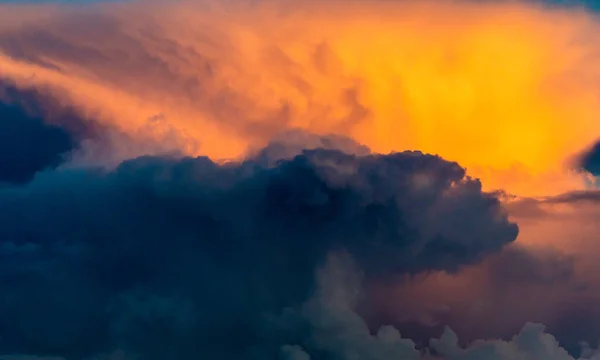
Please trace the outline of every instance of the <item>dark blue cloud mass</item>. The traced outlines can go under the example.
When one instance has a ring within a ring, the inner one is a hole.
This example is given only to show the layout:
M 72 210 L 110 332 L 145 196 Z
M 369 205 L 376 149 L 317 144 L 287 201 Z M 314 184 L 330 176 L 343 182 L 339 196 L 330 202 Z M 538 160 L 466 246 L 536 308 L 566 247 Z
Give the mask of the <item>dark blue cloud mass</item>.
M 281 344 L 302 338 L 302 326 L 274 333 L 267 317 L 303 303 L 314 291 L 315 270 L 333 253 L 346 252 L 369 279 L 436 270 L 454 271 L 464 265 L 475 263 L 516 239 L 518 227 L 509 221 L 497 197 L 483 192 L 478 180 L 468 178 L 460 165 L 414 151 L 387 155 L 351 154 L 333 149 L 304 150 L 292 158 L 282 142 L 272 145 L 245 162 L 220 165 L 206 158 L 142 157 L 124 162 L 114 170 L 92 169 L 63 169 L 40 173 L 29 184 L 0 188 L 0 308 L 0 353 L 34 353 L 80 358 L 107 350 L 121 349 L 148 359 L 180 359 L 199 354 L 210 359 L 241 357 L 277 358 Z
M 600 142 L 596 142 L 596 143 L 584 152 L 580 157 L 579 161 L 579 165 L 582 169 L 587 171 L 596 176 L 600 175 Z
M 50 99 L 37 90 L 20 90 L 9 84 L 0 81 L 0 183 L 22 183 L 31 180 L 35 174 L 41 171 L 55 168 L 67 160 L 70 153 L 78 148 L 81 139 L 92 136 L 92 128 L 90 123 L 81 118 L 73 111 L 62 109 L 49 119 L 47 115 L 49 107 L 56 106 Z

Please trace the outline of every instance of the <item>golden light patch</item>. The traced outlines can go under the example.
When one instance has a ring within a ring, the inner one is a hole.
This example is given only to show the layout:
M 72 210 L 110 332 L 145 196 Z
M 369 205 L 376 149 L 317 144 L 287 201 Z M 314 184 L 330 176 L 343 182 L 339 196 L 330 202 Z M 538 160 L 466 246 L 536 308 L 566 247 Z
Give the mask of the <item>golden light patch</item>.
M 0 76 L 14 81 L 20 86 L 50 86 L 63 96 L 63 100 L 131 134 L 158 112 L 174 127 L 200 141 L 200 153 L 219 159 L 241 157 L 248 147 L 263 143 L 278 132 L 295 126 L 317 133 L 335 133 L 350 136 L 378 153 L 411 149 L 442 155 L 467 167 L 469 174 L 481 178 L 486 189 L 504 188 L 522 195 L 547 195 L 585 186 L 581 174 L 565 171 L 565 159 L 600 137 L 600 127 L 597 122 L 599 72 L 600 28 L 596 19 L 580 10 L 550 9 L 520 3 L 482 4 L 456 1 L 440 2 L 407 1 L 403 2 L 308 3 L 297 5 L 270 2 L 257 5 L 180 3 L 167 6 L 144 3 L 109 5 L 65 11 L 56 10 L 42 21 L 31 15 L 19 23 L 6 23 L 0 29 Z M 37 26 L 68 46 L 52 50 L 27 35 Z M 120 32 L 106 32 L 74 17 L 81 16 L 109 19 Z M 13 44 L 26 47 L 52 67 L 11 54 Z M 25 7 L 22 12 L 35 15 L 36 7 Z M 80 57 L 83 50 L 95 55 Z

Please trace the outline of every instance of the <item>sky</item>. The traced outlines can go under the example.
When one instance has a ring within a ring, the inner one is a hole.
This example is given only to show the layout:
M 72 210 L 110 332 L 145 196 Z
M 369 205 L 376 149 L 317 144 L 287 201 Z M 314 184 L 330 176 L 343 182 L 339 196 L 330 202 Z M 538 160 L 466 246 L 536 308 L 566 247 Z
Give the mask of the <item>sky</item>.
M 563 3 L 544 1 L 380 0 L 326 1 L 248 0 L 126 1 L 122 2 L 1 2 L 0 13 L 0 360 L 399 360 L 600 360 L 600 246 L 597 241 L 600 230 L 600 20 L 597 2 Z

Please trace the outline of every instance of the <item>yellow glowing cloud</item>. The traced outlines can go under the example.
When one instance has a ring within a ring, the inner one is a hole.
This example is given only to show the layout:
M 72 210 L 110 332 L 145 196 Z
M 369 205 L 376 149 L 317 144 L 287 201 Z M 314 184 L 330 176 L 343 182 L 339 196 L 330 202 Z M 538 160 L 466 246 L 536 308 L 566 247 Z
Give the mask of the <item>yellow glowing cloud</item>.
M 350 136 L 379 152 L 410 149 L 439 154 L 466 166 L 471 174 L 482 178 L 487 188 L 503 187 L 521 194 L 547 194 L 584 186 L 578 174 L 565 173 L 565 159 L 599 137 L 597 87 L 600 82 L 600 22 L 581 10 L 550 9 L 517 3 L 481 4 L 453 1 L 443 2 L 403 1 L 399 2 L 304 3 L 295 5 L 282 3 L 243 4 L 179 3 L 166 6 L 142 3 L 59 9 L 41 12 L 35 7 L 0 9 L 0 19 L 28 14 L 21 22 L 7 21 L 0 28 L 0 77 L 9 78 L 20 86 L 48 86 L 60 93 L 64 101 L 132 133 L 150 117 L 162 112 L 173 127 L 201 141 L 200 152 L 216 158 L 240 157 L 248 146 L 263 143 L 277 132 L 295 126 L 319 133 L 333 132 Z

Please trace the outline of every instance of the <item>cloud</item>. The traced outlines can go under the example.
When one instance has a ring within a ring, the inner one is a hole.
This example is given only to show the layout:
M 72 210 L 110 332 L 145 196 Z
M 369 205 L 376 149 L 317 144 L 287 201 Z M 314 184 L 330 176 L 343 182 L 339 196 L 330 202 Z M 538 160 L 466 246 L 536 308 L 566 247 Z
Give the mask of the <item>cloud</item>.
M 519 238 L 499 253 L 489 255 L 480 264 L 463 268 L 459 273 L 451 274 L 435 272 L 383 283 L 369 282 L 365 285 L 370 293 L 368 303 L 357 310 L 372 329 L 391 323 L 420 346 L 424 346 L 430 338 L 439 336 L 446 325 L 451 327 L 461 341 L 460 345 L 464 347 L 476 340 L 498 338 L 508 342 L 526 322 L 543 323 L 549 331 L 572 356 L 580 353 L 580 341 L 586 341 L 595 345 L 600 337 L 599 314 L 597 305 L 599 283 L 597 258 L 599 249 L 597 244 L 598 222 L 600 218 L 597 190 L 569 193 L 553 197 L 504 200 L 511 220 L 519 224 Z
M 0 182 L 20 183 L 31 180 L 37 172 L 54 168 L 69 160 L 69 154 L 78 147 L 80 139 L 63 127 L 56 124 L 47 123 L 39 109 L 39 104 L 36 92 L 24 92 L 7 85 L 0 84 Z M 71 114 L 65 114 L 56 120 L 60 123 L 69 125 L 83 124 L 74 119 Z
M 242 352 L 257 343 L 263 316 L 301 303 L 311 294 L 313 273 L 332 251 L 346 250 L 370 279 L 435 270 L 453 271 L 478 261 L 515 240 L 518 230 L 493 194 L 482 193 L 480 182 L 467 177 L 459 165 L 434 156 L 408 152 L 385 155 L 352 155 L 333 149 L 304 150 L 296 157 L 283 159 L 270 166 L 260 164 L 272 152 L 267 148 L 258 159 L 220 165 L 206 158 L 143 157 L 124 162 L 114 170 L 90 169 L 63 169 L 41 174 L 26 185 L 0 189 L 1 290 L 6 300 L 0 308 L 0 331 L 3 335 L 2 350 L 82 357 L 111 347 L 142 352 L 145 358 L 163 358 L 173 351 L 177 358 L 191 351 L 219 356 L 235 348 Z
M 82 7 L 0 6 L 0 79 L 9 86 L 7 135 L 29 124 L 21 139 L 43 136 L 44 142 L 4 142 L 0 155 L 25 150 L 24 163 L 10 155 L 10 172 L 24 172 L 18 183 L 0 188 L 0 289 L 6 300 L 0 304 L 0 351 L 6 353 L 38 353 L 77 359 L 181 358 L 200 354 L 209 359 L 244 358 L 336 359 L 358 354 L 368 359 L 405 358 L 500 359 L 573 359 L 557 343 L 571 352 L 580 340 L 594 341 L 600 336 L 595 258 L 598 211 L 594 191 L 561 192 L 584 189 L 587 174 L 565 169 L 564 159 L 597 140 L 597 18 L 579 9 L 549 8 L 522 3 L 412 2 L 393 3 L 302 3 L 302 11 L 294 4 L 270 2 L 256 6 L 186 2 L 174 4 L 102 4 Z M 553 337 L 536 325 L 521 326 L 530 321 L 546 324 Z M 511 199 L 506 194 L 550 196 Z M 428 347 L 431 336 L 442 338 Z M 504 193 L 484 192 L 501 187 Z
M 170 4 L 98 4 L 78 7 L 6 6 L 0 29 L 0 77 L 14 81 L 20 87 L 49 87 L 68 104 L 131 137 L 155 115 L 162 114 L 173 130 L 199 142 L 199 146 L 179 146 L 183 153 L 220 159 L 243 158 L 248 148 L 261 148 L 276 134 L 294 127 L 320 134 L 332 133 L 348 136 L 380 153 L 417 149 L 460 162 L 489 189 L 501 188 L 524 195 L 545 195 L 585 187 L 584 179 L 578 174 L 565 171 L 564 159 L 597 139 L 595 90 L 598 77 L 597 18 L 580 8 L 545 7 L 527 2 L 474 4 L 466 1 L 421 2 L 414 1 L 341 4 L 333 2 L 297 4 L 273 1 L 256 6 L 189 1 Z
M 431 338 L 441 334 L 445 326 L 450 326 L 462 340 L 461 345 L 466 345 L 478 339 L 487 338 L 509 339 L 527 322 L 540 322 L 548 324 L 549 330 L 555 334 L 569 351 L 579 351 L 578 342 L 584 340 L 596 342 L 593 333 L 578 332 L 578 336 L 571 336 L 564 320 L 575 315 L 573 310 L 586 308 L 581 312 L 593 316 L 594 312 L 587 308 L 587 303 L 594 295 L 587 279 L 581 277 L 577 270 L 576 259 L 560 251 L 548 249 L 533 249 L 522 246 L 518 241 L 496 254 L 490 255 L 480 264 L 464 268 L 457 274 L 435 272 L 421 275 L 411 278 L 400 278 L 393 282 L 370 281 L 365 285 L 370 295 L 368 301 L 358 311 L 371 328 L 391 324 L 395 326 L 406 336 L 412 339 L 421 347 Z
M 448 328 L 439 340 L 432 341 L 432 348 L 442 355 L 448 360 L 478 359 L 502 360 L 515 359 L 540 360 L 544 359 L 553 360 L 575 360 L 564 348 L 562 348 L 553 336 L 544 332 L 546 328 L 542 325 L 529 323 L 515 336 L 509 341 L 500 341 L 496 340 L 488 341 L 478 341 L 466 348 L 461 348 L 458 344 L 458 340 L 455 334 Z M 592 353 L 581 359 L 597 359 L 600 355 Z
M 364 275 L 346 251 L 329 254 L 326 261 L 315 273 L 315 288 L 310 298 L 298 306 L 285 309 L 265 322 L 271 342 L 264 339 L 240 358 L 257 359 L 309 360 L 314 359 L 343 359 L 353 357 L 376 360 L 404 359 L 409 360 L 510 360 L 518 359 L 531 360 L 593 360 L 599 358 L 599 353 L 585 344 L 582 345 L 582 357 L 572 357 L 541 324 L 528 323 L 517 334 L 508 340 L 491 339 L 475 341 L 467 346 L 460 345 L 457 335 L 447 326 L 439 338 L 432 339 L 427 348 L 418 348 L 413 341 L 405 337 L 393 326 L 384 326 L 373 332 L 356 312 L 356 307 L 364 296 L 363 287 Z M 143 313 L 143 319 L 160 314 L 162 309 L 173 315 L 172 307 L 177 307 L 184 316 L 180 319 L 185 323 L 189 321 L 188 306 L 178 307 L 179 302 L 156 298 L 135 306 L 133 313 Z M 128 360 L 138 358 L 121 350 L 104 355 L 93 356 L 92 360 Z M 4 360 L 60 360 L 65 358 L 14 355 L 0 357 Z M 211 358 L 229 359 L 231 355 L 220 354 Z M 243 341 L 241 337 L 234 337 L 231 341 Z M 165 325 L 173 323 L 161 322 L 164 331 Z
M 113 167 L 119 164 L 123 159 L 132 158 L 142 155 L 177 155 L 197 145 L 196 141 L 187 137 L 175 129 L 159 114 L 150 118 L 132 134 L 126 134 L 110 124 L 104 124 L 91 113 L 86 113 L 63 102 L 57 94 L 46 87 L 34 87 L 18 88 L 12 82 L 0 81 L 0 113 L 3 139 L 1 146 L 2 163 L 0 177 L 0 182 L 22 183 L 31 180 L 38 172 L 51 170 L 58 167 L 107 166 Z
M 592 147 L 582 154 L 579 160 L 579 165 L 583 170 L 587 171 L 596 176 L 600 175 L 600 143 L 595 143 Z
M 527 323 L 517 334 L 507 341 L 496 339 L 478 340 L 466 346 L 461 346 L 457 336 L 450 328 L 446 327 L 439 339 L 432 339 L 427 348 L 418 350 L 414 342 L 402 336 L 398 330 L 390 326 L 383 326 L 373 333 L 354 309 L 361 294 L 361 273 L 343 253 L 329 258 L 328 264 L 317 273 L 318 289 L 313 297 L 302 306 L 299 311 L 300 317 L 309 324 L 310 336 L 298 344 L 282 346 L 281 351 L 284 359 L 294 360 L 319 358 L 332 359 L 356 357 L 362 359 L 385 360 L 396 359 L 419 360 L 512 360 L 516 359 L 533 360 L 575 360 L 541 324 Z M 600 354 L 585 345 L 581 359 L 598 359 Z

